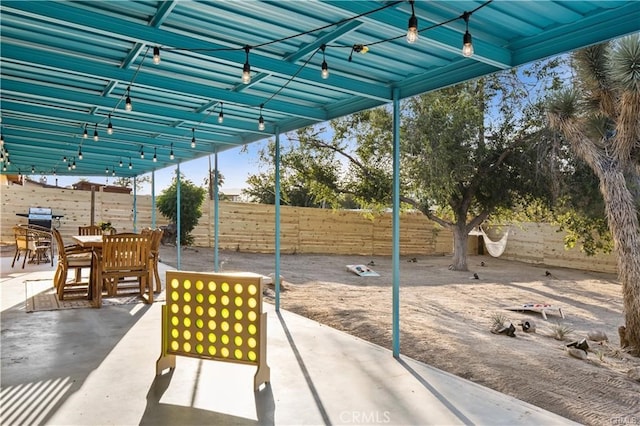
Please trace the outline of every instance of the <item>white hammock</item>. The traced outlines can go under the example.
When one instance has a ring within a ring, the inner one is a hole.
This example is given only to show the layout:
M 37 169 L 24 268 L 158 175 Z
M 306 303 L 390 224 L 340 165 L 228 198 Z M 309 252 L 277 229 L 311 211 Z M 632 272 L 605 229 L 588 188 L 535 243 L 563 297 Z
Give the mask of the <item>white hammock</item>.
M 506 247 L 509 230 L 508 228 L 499 241 L 492 241 L 481 227 L 478 227 L 469 232 L 469 235 L 475 235 L 482 236 L 486 248 L 489 253 L 492 257 L 498 257 L 503 254 Z

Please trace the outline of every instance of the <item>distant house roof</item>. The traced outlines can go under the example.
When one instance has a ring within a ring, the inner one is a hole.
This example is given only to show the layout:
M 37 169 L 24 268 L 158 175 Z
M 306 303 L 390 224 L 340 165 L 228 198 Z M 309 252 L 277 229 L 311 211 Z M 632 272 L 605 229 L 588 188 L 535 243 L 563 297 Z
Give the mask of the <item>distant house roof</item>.
M 132 189 L 127 187 L 116 186 L 94 183 L 86 181 L 79 181 L 72 185 L 72 188 L 76 190 L 85 190 L 89 191 L 93 189 L 103 192 L 120 193 L 130 194 Z

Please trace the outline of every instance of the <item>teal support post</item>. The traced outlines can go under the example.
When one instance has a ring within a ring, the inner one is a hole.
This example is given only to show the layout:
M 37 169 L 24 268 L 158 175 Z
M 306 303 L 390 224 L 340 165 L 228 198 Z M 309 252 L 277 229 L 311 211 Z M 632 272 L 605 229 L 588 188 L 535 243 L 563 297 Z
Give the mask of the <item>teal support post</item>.
M 154 230 L 156 227 L 156 208 L 155 187 L 155 169 L 151 174 L 151 192 L 152 200 L 151 198 L 152 203 L 151 210 L 151 226 Z
M 134 175 L 133 182 L 133 232 L 136 233 L 137 231 L 137 189 L 136 178 Z
M 399 244 L 400 238 L 400 168 L 400 114 L 399 89 L 393 89 L 393 202 L 392 225 L 392 269 L 393 273 L 392 280 L 392 326 L 393 358 L 399 358 L 400 352 L 400 334 L 399 323 L 400 307 L 399 300 L 400 296 L 399 292 L 400 280 L 400 248 Z
M 280 236 L 280 193 L 281 189 L 280 184 L 280 146 L 279 129 L 277 126 L 275 129 L 275 274 L 274 278 L 275 290 L 275 306 L 276 312 L 279 312 L 280 306 L 280 249 L 281 245 Z
M 177 270 L 181 270 L 181 243 L 180 239 L 181 231 L 181 189 L 180 166 L 178 162 L 176 172 L 176 189 L 177 205 L 176 210 L 177 208 L 176 239 L 177 265 Z
M 219 193 L 218 188 L 219 184 L 218 161 L 218 154 L 216 151 L 214 158 L 214 180 L 213 184 L 214 192 L 214 256 L 214 271 L 219 273 Z

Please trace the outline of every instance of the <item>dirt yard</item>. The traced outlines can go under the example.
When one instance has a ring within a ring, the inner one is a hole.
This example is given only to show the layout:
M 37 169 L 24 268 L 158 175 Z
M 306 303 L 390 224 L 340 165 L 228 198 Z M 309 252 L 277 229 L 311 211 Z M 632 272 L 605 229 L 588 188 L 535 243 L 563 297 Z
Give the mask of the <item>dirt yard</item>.
M 532 265 L 481 256 L 469 257 L 469 272 L 449 271 L 450 257 L 401 258 L 400 331 L 401 354 L 418 360 L 582 423 L 591 425 L 640 424 L 640 382 L 630 379 L 626 374 L 631 368 L 640 366 L 640 360 L 620 350 L 617 329 L 623 323 L 621 286 L 614 275 Z M 307 255 L 281 255 L 281 272 L 284 290 L 281 294 L 281 307 L 387 348 L 392 347 L 392 270 L 390 257 Z M 249 271 L 268 275 L 274 272 L 274 255 L 234 252 L 220 252 L 221 271 Z M 213 271 L 213 250 L 206 248 L 182 248 L 182 270 Z M 582 360 L 569 356 L 566 345 L 586 337 L 590 331 L 604 331 L 610 340 L 603 343 L 591 341 L 587 359 Z M 557 311 L 550 311 L 546 321 L 537 313 L 512 312 L 503 308 L 528 303 L 547 303 L 562 307 L 566 318 L 562 320 Z M 493 319 L 501 315 L 516 326 L 516 337 L 490 333 Z M 346 269 L 347 264 L 366 264 L 372 261 L 380 277 L 360 277 Z M 175 266 L 176 254 L 174 247 L 162 246 L 161 262 Z M 536 333 L 524 333 L 519 325 L 522 320 L 533 321 L 537 327 Z M 562 328 L 574 330 L 562 340 L 554 339 L 554 333 Z M 273 302 L 273 291 L 267 291 L 266 302 Z

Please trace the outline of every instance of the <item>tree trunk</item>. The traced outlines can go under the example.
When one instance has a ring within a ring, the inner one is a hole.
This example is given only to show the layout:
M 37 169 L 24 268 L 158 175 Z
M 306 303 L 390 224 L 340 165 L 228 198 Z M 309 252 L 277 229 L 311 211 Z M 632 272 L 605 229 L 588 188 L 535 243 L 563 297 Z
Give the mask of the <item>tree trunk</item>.
M 452 269 L 459 271 L 468 271 L 467 262 L 468 240 L 468 233 L 466 223 L 462 223 L 456 223 L 452 228 L 454 239 L 454 249 Z

